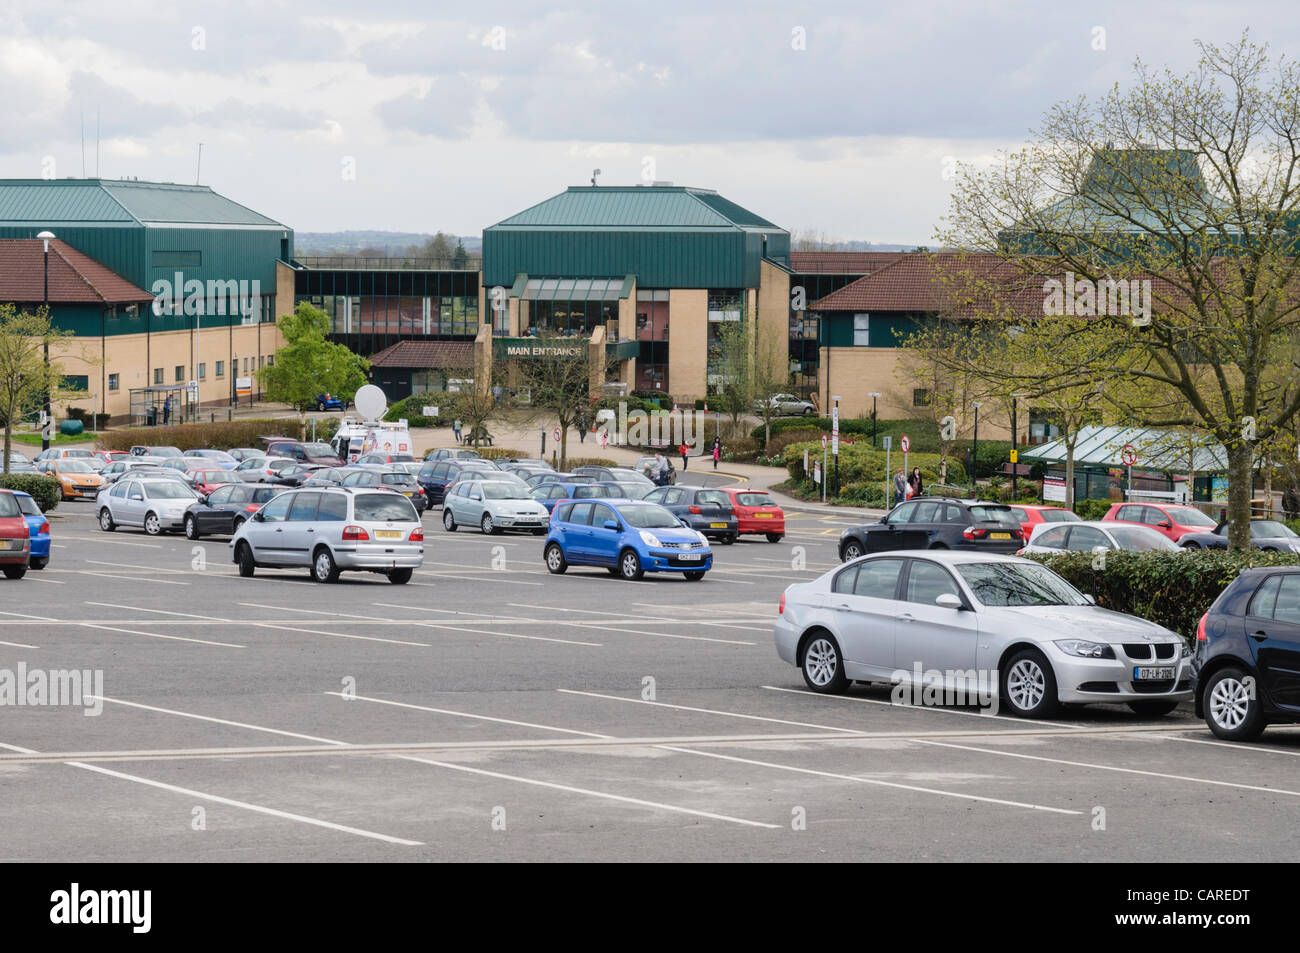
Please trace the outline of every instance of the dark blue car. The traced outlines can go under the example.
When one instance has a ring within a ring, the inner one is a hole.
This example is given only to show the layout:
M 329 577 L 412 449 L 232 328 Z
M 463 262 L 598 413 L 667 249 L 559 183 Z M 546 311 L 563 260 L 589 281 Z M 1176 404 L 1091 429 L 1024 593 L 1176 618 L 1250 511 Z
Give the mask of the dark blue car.
M 349 402 L 334 396 L 327 393 L 317 395 L 316 402 L 317 410 L 322 412 L 328 410 L 346 410 Z
M 542 504 L 549 512 L 553 512 L 555 507 L 560 501 L 570 499 L 620 498 L 624 495 L 616 490 L 601 484 L 558 482 L 542 482 L 530 491 L 531 498 Z
M 555 574 L 564 573 L 570 565 L 588 565 L 606 568 L 610 574 L 629 580 L 639 580 L 647 572 L 678 572 L 693 581 L 701 580 L 712 565 L 712 552 L 704 535 L 682 525 L 677 517 L 661 506 L 636 500 L 615 498 L 599 500 L 562 501 L 553 509 L 544 550 L 544 559 L 548 570 Z
M 51 551 L 51 536 L 49 523 L 31 495 L 23 491 L 13 490 L 12 492 L 17 501 L 20 510 L 28 526 L 30 537 L 30 555 L 29 568 L 37 570 L 43 569 L 48 565 Z
M 1258 737 L 1269 723 L 1300 721 L 1300 565 L 1250 568 L 1240 573 L 1220 595 L 1198 625 L 1192 669 L 1195 680 L 1195 702 L 1197 714 L 1204 717 L 1214 736 L 1231 741 L 1248 741 Z

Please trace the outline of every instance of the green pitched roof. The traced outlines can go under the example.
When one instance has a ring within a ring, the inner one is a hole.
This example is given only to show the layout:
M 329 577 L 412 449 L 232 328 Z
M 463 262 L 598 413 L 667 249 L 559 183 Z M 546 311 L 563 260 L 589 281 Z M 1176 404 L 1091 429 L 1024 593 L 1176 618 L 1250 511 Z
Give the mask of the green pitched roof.
M 0 225 L 66 226 L 77 225 L 194 225 L 284 228 L 282 224 L 215 193 L 210 187 L 106 179 L 18 180 L 0 180 Z
M 577 229 L 604 228 L 623 230 L 664 229 L 780 229 L 776 225 L 709 190 L 674 186 L 580 186 L 571 188 L 502 221 L 492 228 L 564 228 Z

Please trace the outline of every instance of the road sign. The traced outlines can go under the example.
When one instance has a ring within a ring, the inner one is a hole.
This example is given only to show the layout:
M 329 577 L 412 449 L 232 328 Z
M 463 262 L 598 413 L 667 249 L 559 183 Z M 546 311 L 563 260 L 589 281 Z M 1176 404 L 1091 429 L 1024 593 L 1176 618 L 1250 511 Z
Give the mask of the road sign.
M 556 427 L 553 431 L 553 437 L 554 441 L 559 442 L 561 438 L 561 432 L 559 427 Z
M 886 435 L 881 438 L 882 446 L 888 451 L 892 448 L 892 436 Z
M 1010 463 L 1014 464 L 1018 463 L 1018 451 L 1014 449 L 1010 451 Z
M 910 448 L 910 441 L 908 435 L 904 434 L 900 436 L 900 448 L 906 454 Z
M 1124 446 L 1121 452 L 1121 458 L 1123 463 L 1127 466 L 1131 467 L 1136 463 L 1137 457 L 1136 449 L 1130 444 Z
M 822 481 L 822 473 L 821 464 L 819 461 L 814 463 L 813 479 L 815 483 L 820 484 Z
M 821 445 L 824 450 L 827 447 L 828 439 L 824 432 L 821 436 Z

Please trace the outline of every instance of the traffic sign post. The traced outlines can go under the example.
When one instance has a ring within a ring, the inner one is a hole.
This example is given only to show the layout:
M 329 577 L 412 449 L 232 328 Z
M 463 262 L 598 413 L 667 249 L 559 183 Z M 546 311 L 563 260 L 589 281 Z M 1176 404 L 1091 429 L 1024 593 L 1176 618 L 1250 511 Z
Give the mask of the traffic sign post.
M 1137 456 L 1136 448 L 1131 444 L 1127 444 L 1122 448 L 1121 455 L 1121 461 L 1125 464 L 1127 471 L 1127 490 L 1125 499 L 1130 499 L 1132 491 L 1132 470 L 1133 466 L 1136 462 Z
M 839 399 L 838 396 L 834 398 L 834 405 L 832 419 L 832 455 L 834 456 L 835 476 L 835 493 L 838 494 L 840 486 L 839 475 L 839 465 L 838 461 L 839 451 L 839 412 L 838 405 Z
M 910 449 L 910 441 L 907 434 L 900 435 L 900 447 L 904 455 L 904 464 L 903 468 L 905 477 L 910 483 L 910 472 L 908 468 L 908 457 Z
M 882 438 L 883 445 L 886 450 L 887 459 L 885 473 L 887 509 L 892 509 L 892 493 L 893 485 L 890 462 L 892 443 L 892 436 L 887 435 Z
M 559 427 L 556 427 L 553 431 L 553 438 L 556 444 L 558 445 L 561 439 L 561 432 Z

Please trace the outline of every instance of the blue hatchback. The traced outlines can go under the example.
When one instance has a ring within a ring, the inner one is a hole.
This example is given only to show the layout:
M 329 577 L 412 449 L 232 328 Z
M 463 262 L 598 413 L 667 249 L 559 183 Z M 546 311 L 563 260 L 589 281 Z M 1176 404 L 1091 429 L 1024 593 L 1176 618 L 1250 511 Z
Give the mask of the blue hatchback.
M 30 555 L 29 568 L 37 570 L 43 569 L 48 565 L 51 551 L 51 537 L 49 523 L 31 495 L 22 491 L 12 490 L 29 530 L 30 536 Z
M 550 573 L 563 574 L 570 565 L 588 565 L 604 567 L 612 574 L 628 580 L 638 580 L 647 572 L 679 572 L 692 581 L 701 580 L 712 565 L 712 552 L 706 539 L 699 533 L 682 525 L 679 519 L 663 507 L 636 500 L 616 498 L 596 500 L 566 500 L 557 504 L 552 513 L 543 556 Z

